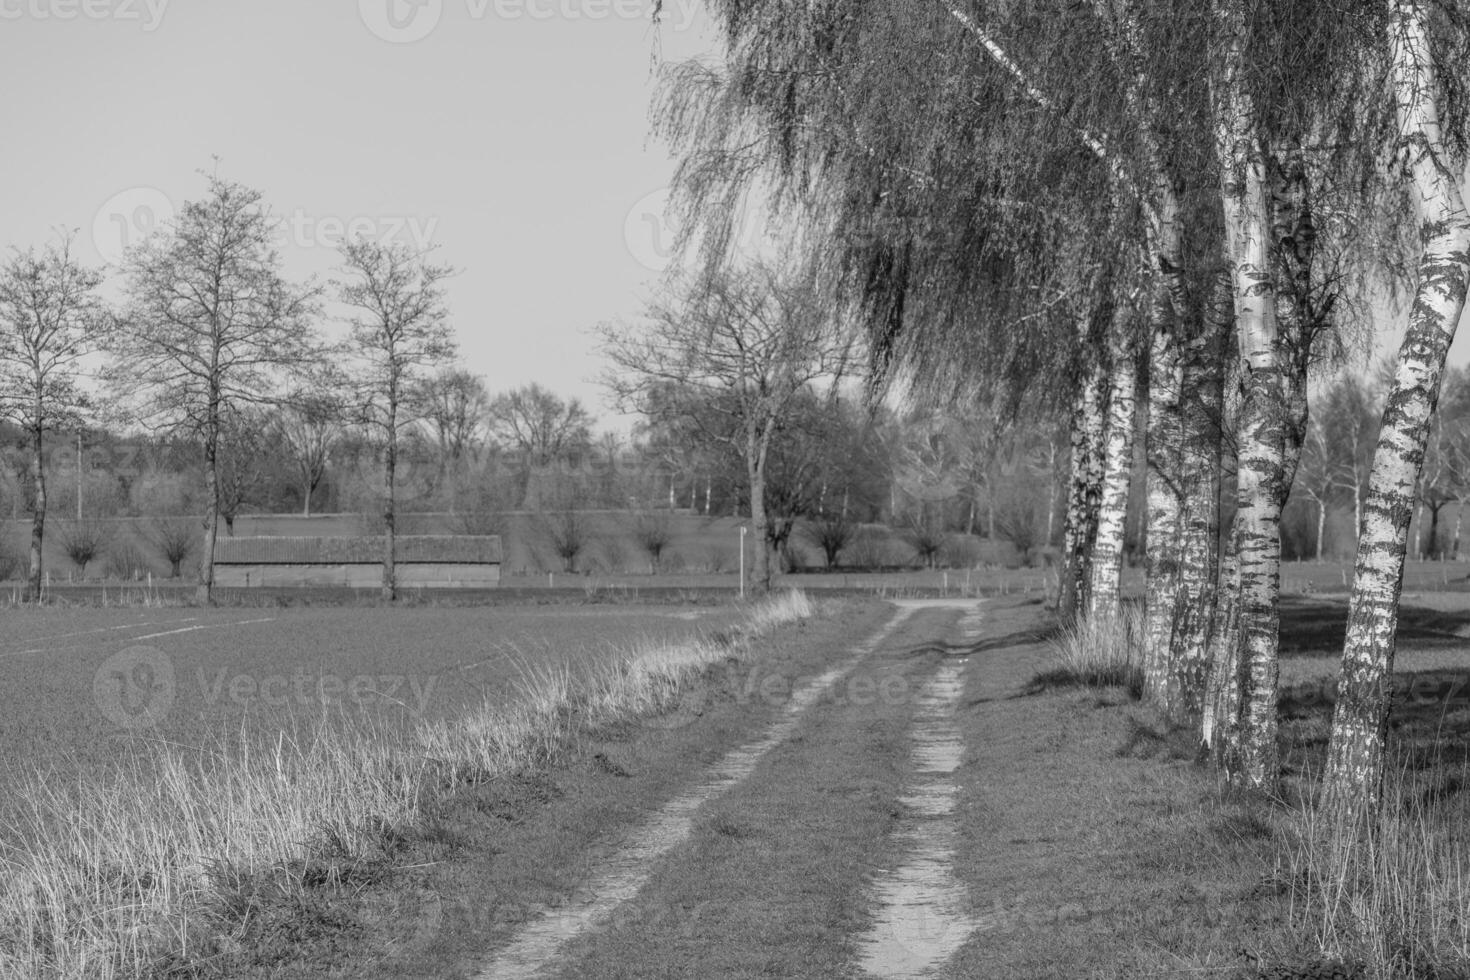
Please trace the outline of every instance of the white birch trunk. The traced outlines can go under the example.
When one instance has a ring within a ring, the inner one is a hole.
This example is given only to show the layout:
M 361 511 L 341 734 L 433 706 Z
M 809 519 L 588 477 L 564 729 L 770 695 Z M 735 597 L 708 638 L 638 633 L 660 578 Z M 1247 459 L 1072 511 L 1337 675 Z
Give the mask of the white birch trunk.
M 1279 776 L 1276 741 L 1279 617 L 1280 512 L 1284 499 L 1284 407 L 1269 236 L 1271 226 L 1264 151 L 1243 74 L 1246 23 L 1238 0 L 1216 0 L 1215 15 L 1227 44 L 1222 74 L 1213 80 L 1217 114 L 1216 143 L 1222 176 L 1221 193 L 1234 286 L 1237 333 L 1241 347 L 1243 399 L 1238 428 L 1237 507 L 1232 532 L 1239 587 L 1236 610 L 1239 626 L 1239 677 L 1244 686 L 1239 695 L 1238 764 L 1230 773 L 1250 785 L 1272 792 Z
M 1146 495 L 1147 528 L 1145 558 L 1146 580 L 1144 671 L 1144 696 L 1160 705 L 1167 704 L 1169 679 L 1173 675 L 1171 653 L 1176 622 L 1183 504 L 1179 493 L 1183 458 L 1181 394 L 1183 381 L 1182 351 L 1166 293 L 1156 297 L 1149 369 L 1148 399 Z
M 1104 476 L 1098 510 L 1097 529 L 1090 562 L 1087 611 L 1090 618 L 1117 616 L 1119 611 L 1122 562 L 1133 453 L 1137 386 L 1136 361 L 1124 314 L 1120 311 L 1114 316 L 1109 335 L 1110 360 L 1107 426 L 1104 441 Z
M 1181 537 L 1171 671 L 1165 698 L 1165 712 L 1177 722 L 1199 724 L 1206 698 L 1206 686 L 1209 670 L 1209 643 L 1219 590 L 1221 412 L 1223 408 L 1222 356 L 1233 318 L 1233 304 L 1227 282 L 1222 284 L 1223 315 L 1208 324 L 1209 331 L 1186 348 L 1182 405 L 1184 430 L 1181 472 Z
M 1103 397 L 1107 376 L 1103 360 L 1095 349 L 1089 351 L 1074 399 L 1071 426 L 1070 484 L 1064 534 L 1065 566 L 1059 599 L 1059 612 L 1064 620 L 1070 620 L 1081 610 L 1088 608 L 1087 585 L 1090 578 L 1090 555 L 1096 536 L 1098 507 L 1101 497 L 1104 472 L 1104 454 L 1103 443 L 1106 427 Z M 1079 336 L 1081 343 L 1087 344 L 1085 325 Z M 971 511 L 973 525 L 973 500 Z
M 1461 169 L 1452 167 L 1440 133 L 1435 76 L 1427 32 L 1428 13 L 1418 0 L 1394 0 L 1395 34 L 1392 43 L 1392 73 L 1400 120 L 1401 146 L 1408 158 L 1419 207 L 1421 252 L 1415 296 L 1391 389 L 1387 395 L 1367 493 L 1322 794 L 1322 806 L 1336 819 L 1354 822 L 1373 813 L 1380 798 L 1399 600 L 1413 495 L 1423 461 L 1433 409 L 1438 397 L 1445 359 L 1465 304 L 1470 268 L 1470 224 L 1460 188 Z

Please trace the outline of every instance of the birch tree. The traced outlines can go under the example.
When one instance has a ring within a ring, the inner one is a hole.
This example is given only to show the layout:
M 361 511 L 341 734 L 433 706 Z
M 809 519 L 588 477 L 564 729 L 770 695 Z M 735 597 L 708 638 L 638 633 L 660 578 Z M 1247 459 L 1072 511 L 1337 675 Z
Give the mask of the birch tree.
M 206 494 L 197 601 L 212 602 L 214 557 L 221 503 L 219 449 L 227 413 L 240 406 L 267 402 L 290 374 L 314 362 L 320 354 L 311 331 L 317 296 L 315 288 L 292 285 L 281 274 L 272 221 L 258 191 L 210 175 L 205 199 L 185 203 L 168 229 L 155 233 L 128 254 L 124 263 L 126 303 L 107 342 L 114 359 L 106 375 L 131 416 L 149 427 L 185 431 L 202 448 Z
M 1398 126 L 1395 155 L 1401 161 L 1418 218 L 1420 247 L 1412 305 L 1392 384 L 1387 393 L 1364 511 L 1321 803 L 1336 818 L 1351 822 L 1370 814 L 1380 798 L 1397 618 L 1412 501 L 1449 346 L 1464 309 L 1470 274 L 1470 220 L 1461 191 L 1465 163 L 1452 152 L 1460 134 L 1443 129 L 1437 45 L 1445 40 L 1432 32 L 1429 6 L 1419 0 L 1390 0 L 1387 53 Z
M 381 507 L 384 541 L 381 599 L 389 603 L 397 598 L 396 561 L 397 474 L 400 434 L 418 423 L 421 414 L 413 397 L 425 374 L 446 364 L 455 351 L 441 282 L 455 272 L 451 266 L 430 264 L 426 254 L 400 244 L 385 244 L 361 237 L 345 242 L 340 248 L 343 264 L 342 277 L 334 281 L 337 299 L 348 311 L 347 353 L 352 361 L 347 380 L 357 420 L 382 440 Z
M 81 385 L 84 359 L 97 348 L 105 323 L 105 311 L 96 293 L 102 275 L 81 265 L 72 255 L 70 234 L 41 250 L 16 251 L 0 270 L 0 413 L 18 425 L 28 437 L 31 460 L 31 535 L 25 597 L 30 602 L 40 601 L 43 581 L 43 548 L 47 507 L 45 434 L 58 428 L 76 428 L 90 403 Z
M 783 201 L 809 218 L 810 249 L 829 265 L 828 294 L 867 334 L 876 389 L 898 376 L 917 379 L 926 397 L 941 402 L 987 387 L 1014 401 L 1039 374 L 1078 378 L 1107 366 L 1110 333 L 1116 350 L 1139 351 L 1138 278 L 1153 258 L 1115 243 L 1137 241 L 1146 220 L 1126 153 L 1114 151 L 1109 129 L 1126 130 L 1106 84 L 1067 89 L 1068 109 L 1047 93 L 958 6 L 871 4 L 856 14 L 769 2 L 728 12 L 730 50 L 726 74 L 688 65 L 671 72 L 658 125 L 684 152 L 675 197 L 702 232 L 690 241 L 717 260 L 729 238 L 722 223 L 755 173 L 776 185 Z M 1079 77 L 1113 77 L 1093 44 L 1067 25 L 1046 34 L 1066 53 L 1052 52 L 1056 64 L 1069 59 Z M 1090 530 L 1068 539 L 1112 556 L 1087 574 L 1068 573 L 1068 581 L 1113 581 L 1122 544 L 1109 548 L 1123 521 L 1112 513 L 1101 536 Z M 1101 452 L 1076 473 L 1104 480 L 1110 463 Z M 1134 397 L 1132 379 L 1097 374 L 1096 383 Z M 1078 327 L 1101 315 L 1103 327 L 1081 331 L 1096 348 L 1077 352 Z M 1123 488 L 1131 457 L 1114 456 L 1114 488 Z M 1070 494 L 1075 501 L 1102 501 L 1101 484 Z M 1105 396 L 1085 402 L 1085 411 L 1100 412 L 1110 403 Z M 1106 587 L 1092 602 L 1114 603 L 1117 590 Z M 1048 386 L 1045 393 L 1065 401 L 1068 389 Z M 1122 449 L 1123 428 L 1114 425 L 1113 449 Z M 931 68 L 913 71 L 917 51 Z M 1114 491 L 1108 505 L 1116 509 L 1126 498 Z
M 1070 460 L 1063 547 L 1063 567 L 1059 586 L 1058 613 L 1068 622 L 1089 605 L 1087 585 L 1090 580 L 1090 562 L 1096 538 L 1105 453 L 1103 443 L 1105 416 L 1102 406 L 1108 377 L 1103 360 L 1096 352 L 1096 346 L 1088 342 L 1084 330 L 1078 347 L 1084 354 L 1073 392 L 1069 423 Z

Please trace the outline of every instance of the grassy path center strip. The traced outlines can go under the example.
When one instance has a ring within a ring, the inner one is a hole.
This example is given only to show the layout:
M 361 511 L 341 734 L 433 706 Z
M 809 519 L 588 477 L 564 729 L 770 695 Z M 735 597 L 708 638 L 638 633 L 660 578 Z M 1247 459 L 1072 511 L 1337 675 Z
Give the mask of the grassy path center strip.
M 591 897 L 577 908 L 546 910 L 520 930 L 512 940 L 477 976 L 477 980 L 514 980 L 532 977 L 550 966 L 565 944 L 608 920 L 620 904 L 633 898 L 650 877 L 656 861 L 690 836 L 694 814 L 699 808 L 749 776 L 763 757 L 790 736 L 806 711 L 861 659 L 874 651 L 914 610 L 904 606 L 848 658 L 793 693 L 780 718 L 768 727 L 762 737 L 735 749 L 710 768 L 698 786 L 668 802 L 653 818 L 635 831 L 628 843 L 604 861 L 593 873 L 585 891 Z

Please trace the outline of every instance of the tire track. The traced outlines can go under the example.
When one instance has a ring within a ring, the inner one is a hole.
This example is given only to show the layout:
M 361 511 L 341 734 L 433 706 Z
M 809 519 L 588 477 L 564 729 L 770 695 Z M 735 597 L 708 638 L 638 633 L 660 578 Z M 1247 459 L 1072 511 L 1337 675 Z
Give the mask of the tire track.
M 551 967 L 567 943 L 607 922 L 621 904 L 632 899 L 649 879 L 659 858 L 688 838 L 698 809 L 751 775 L 758 763 L 773 749 L 789 738 L 808 710 L 862 659 L 870 654 L 920 606 L 905 604 L 847 659 L 792 694 L 780 717 L 767 728 L 763 736 L 732 751 L 709 769 L 696 787 L 665 804 L 652 818 L 634 831 L 626 844 L 596 867 L 582 893 L 591 896 L 574 909 L 546 909 L 516 933 L 510 942 L 475 976 L 477 980 L 523 980 Z
M 964 747 L 954 716 L 964 688 L 962 674 L 969 657 L 944 661 L 919 694 L 910 737 L 913 785 L 899 800 L 904 813 L 894 834 L 906 853 L 902 865 L 879 876 L 872 886 L 876 922 L 859 940 L 859 964 L 866 974 L 887 978 L 927 977 L 951 958 L 980 923 L 970 915 L 966 890 L 951 874 L 960 832 L 954 811 L 959 788 L 954 776 L 963 759 Z M 980 608 L 974 608 L 957 622 L 962 638 L 973 643 L 982 635 Z

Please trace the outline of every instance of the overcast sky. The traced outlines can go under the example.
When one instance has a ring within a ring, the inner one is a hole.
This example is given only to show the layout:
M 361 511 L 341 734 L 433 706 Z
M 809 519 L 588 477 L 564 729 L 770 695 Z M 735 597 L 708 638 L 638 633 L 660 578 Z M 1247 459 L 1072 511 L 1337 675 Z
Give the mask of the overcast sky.
M 493 392 L 535 381 L 604 409 L 590 327 L 601 320 L 634 313 L 666 256 L 660 194 L 673 167 L 665 148 L 648 140 L 653 57 L 685 58 L 714 49 L 692 0 L 667 0 L 662 27 L 651 27 L 643 0 L 0 0 L 0 78 L 8 95 L 2 245 L 41 244 L 59 227 L 77 228 L 81 256 L 90 261 L 116 260 L 123 246 L 183 201 L 201 196 L 216 155 L 221 175 L 257 188 L 284 224 L 282 250 L 291 276 L 329 275 L 338 260 L 332 243 L 350 228 L 403 242 L 439 244 L 437 259 L 462 269 L 448 290 L 465 366 L 484 375 Z
M 591 327 L 601 320 L 634 314 L 668 254 L 660 203 L 672 166 L 665 148 L 648 140 L 654 61 L 710 54 L 715 44 L 695 0 L 666 0 L 663 26 L 652 28 L 641 0 L 0 0 L 0 77 L 6 93 L 8 179 L 0 187 L 1 245 L 40 244 L 59 226 L 79 229 L 80 252 L 90 261 L 116 260 L 123 247 L 185 200 L 201 195 L 215 155 L 222 175 L 259 189 L 283 223 L 283 251 L 291 276 L 330 275 L 336 261 L 334 242 L 350 229 L 411 244 L 437 243 L 439 259 L 463 270 L 448 288 L 464 366 L 484 375 L 492 392 L 537 382 L 605 411 Z M 1470 342 L 1463 329 L 1452 359 L 1465 362 Z

